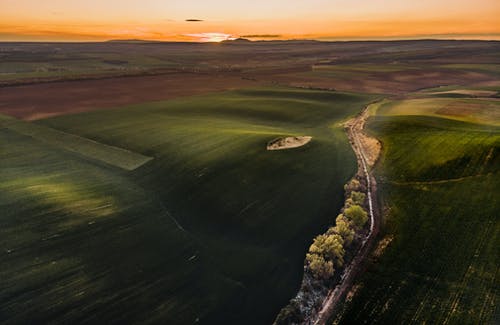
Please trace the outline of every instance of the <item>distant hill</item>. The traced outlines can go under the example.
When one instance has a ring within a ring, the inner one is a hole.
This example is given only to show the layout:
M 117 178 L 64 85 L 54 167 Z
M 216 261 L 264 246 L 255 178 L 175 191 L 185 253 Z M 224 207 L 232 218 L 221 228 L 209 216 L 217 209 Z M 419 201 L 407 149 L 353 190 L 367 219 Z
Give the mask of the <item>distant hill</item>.
M 220 43 L 226 43 L 224 44 L 230 43 L 228 44 L 239 43 L 251 43 L 252 41 L 246 38 L 235 38 L 237 39 L 229 40 L 225 40 Z
M 112 43 L 161 43 L 161 41 L 150 40 L 132 39 L 116 39 L 112 40 L 109 40 L 105 42 Z

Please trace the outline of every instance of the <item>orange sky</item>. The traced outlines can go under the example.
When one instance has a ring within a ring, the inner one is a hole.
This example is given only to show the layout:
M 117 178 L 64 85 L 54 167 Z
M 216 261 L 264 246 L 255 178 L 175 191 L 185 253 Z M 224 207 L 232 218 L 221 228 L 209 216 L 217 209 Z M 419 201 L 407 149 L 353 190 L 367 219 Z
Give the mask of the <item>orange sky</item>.
M 500 0 L 431 0 L 408 1 L 402 0 L 258 0 L 247 1 L 227 0 L 143 0 L 139 1 L 115 0 L 90 0 L 84 1 L 62 0 L 0 0 L 0 40 L 39 40 L 72 41 L 140 38 L 140 39 L 171 40 L 216 41 L 232 37 L 245 37 L 254 39 L 293 38 L 334 39 L 413 38 L 423 37 L 500 39 Z

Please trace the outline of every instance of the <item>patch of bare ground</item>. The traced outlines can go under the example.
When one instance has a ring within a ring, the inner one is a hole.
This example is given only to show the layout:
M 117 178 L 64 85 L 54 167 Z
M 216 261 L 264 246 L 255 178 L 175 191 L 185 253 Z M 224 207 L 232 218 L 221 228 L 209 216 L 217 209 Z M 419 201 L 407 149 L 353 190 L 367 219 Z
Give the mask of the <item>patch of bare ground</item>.
M 381 239 L 376 247 L 373 252 L 370 258 L 377 259 L 382 256 L 382 255 L 387 248 L 393 240 L 395 238 L 391 235 L 388 235 Z
M 267 144 L 267 150 L 283 150 L 295 148 L 303 146 L 310 142 L 313 138 L 310 136 L 295 136 L 291 137 L 284 137 L 275 139 L 271 141 Z
M 107 78 L 103 79 L 87 80 L 64 81 L 5 87 L 0 87 L 0 112 L 8 115 L 27 120 L 31 120 L 58 115 L 75 113 L 99 109 L 111 108 L 151 101 L 156 101 L 246 87 L 256 86 L 257 82 L 243 79 L 238 75 L 228 73 L 224 74 L 173 73 L 162 75 Z

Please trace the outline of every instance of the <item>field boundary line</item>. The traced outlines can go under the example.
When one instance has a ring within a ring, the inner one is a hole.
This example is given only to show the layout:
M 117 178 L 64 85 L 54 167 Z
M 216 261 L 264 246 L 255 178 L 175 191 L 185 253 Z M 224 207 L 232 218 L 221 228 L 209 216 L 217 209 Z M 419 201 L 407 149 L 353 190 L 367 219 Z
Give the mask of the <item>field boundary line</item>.
M 105 144 L 83 137 L 37 124 L 14 119 L 8 119 L 0 121 L 0 126 L 26 136 L 29 136 L 35 139 L 90 159 L 94 160 L 129 171 L 133 170 L 139 167 L 153 159 L 153 157 L 146 156 L 126 149 Z

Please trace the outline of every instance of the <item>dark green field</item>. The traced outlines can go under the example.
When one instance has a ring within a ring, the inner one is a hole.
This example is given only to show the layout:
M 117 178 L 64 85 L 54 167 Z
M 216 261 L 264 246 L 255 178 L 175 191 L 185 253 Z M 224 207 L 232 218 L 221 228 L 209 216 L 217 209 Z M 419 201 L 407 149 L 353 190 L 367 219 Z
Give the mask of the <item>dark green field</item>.
M 154 158 L 135 170 L 127 171 L 114 165 L 113 161 L 94 159 L 91 153 L 66 149 L 81 143 L 67 138 L 64 146 L 50 135 L 54 130 L 36 127 L 40 138 L 20 133 L 1 120 L 0 205 L 3 212 L 0 221 L 0 318 L 5 323 L 43 323 L 53 319 L 63 322 L 159 322 L 167 324 L 218 323 L 246 324 L 269 323 L 295 293 L 301 281 L 303 257 L 312 237 L 325 229 L 342 204 L 344 184 L 356 170 L 356 161 L 339 122 L 358 112 L 373 96 L 342 93 L 272 88 L 229 92 L 172 101 L 149 103 L 118 109 L 62 116 L 36 122 L 42 125 Z M 282 135 L 309 135 L 314 138 L 307 146 L 285 151 L 266 151 L 266 142 Z
M 475 100 L 470 99 L 467 106 L 475 108 L 479 115 L 469 112 L 469 116 L 452 114 L 438 116 L 426 106 L 412 105 L 412 101 L 393 102 L 382 106 L 369 123 L 369 131 L 382 140 L 384 149 L 383 158 L 378 166 L 379 188 L 387 209 L 383 239 L 391 242 L 381 255 L 370 262 L 368 270 L 360 280 L 353 300 L 346 304 L 342 315 L 336 319 L 339 323 L 416 324 L 491 324 L 500 322 L 497 307 L 499 282 L 498 277 L 500 237 L 500 224 L 498 216 L 500 209 L 500 132 L 496 110 L 479 109 L 477 105 L 484 104 L 485 99 Z M 489 123 L 477 124 L 469 121 L 487 121 L 485 114 L 489 114 Z M 440 109 L 440 99 L 434 103 L 436 109 Z M 492 100 L 491 105 L 497 105 L 497 101 Z M 453 99 L 448 99 L 448 108 Z

